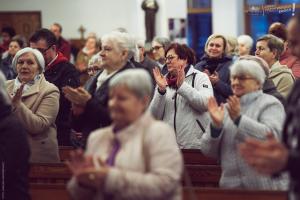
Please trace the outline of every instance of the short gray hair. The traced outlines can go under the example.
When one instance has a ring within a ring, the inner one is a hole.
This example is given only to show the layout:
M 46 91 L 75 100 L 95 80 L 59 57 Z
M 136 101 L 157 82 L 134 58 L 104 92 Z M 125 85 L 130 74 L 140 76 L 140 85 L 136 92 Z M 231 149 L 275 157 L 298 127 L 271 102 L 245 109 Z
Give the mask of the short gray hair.
M 124 85 L 128 87 L 139 99 L 143 98 L 148 95 L 150 98 L 152 94 L 153 86 L 151 78 L 149 74 L 146 70 L 142 69 L 127 69 L 117 74 L 110 80 L 109 84 L 109 88 L 111 89 L 115 87 L 120 85 Z
M 277 54 L 276 55 L 276 60 L 280 60 L 279 59 L 284 49 L 284 44 L 283 40 L 273 35 L 270 34 L 266 34 L 268 35 L 265 35 L 261 37 L 257 40 L 257 42 L 262 41 L 266 41 L 267 43 L 267 45 L 270 50 L 271 51 L 276 50 Z
M 129 59 L 133 56 L 133 52 L 132 51 L 134 48 L 135 43 L 134 39 L 130 36 L 130 34 L 123 32 L 114 31 L 112 32 L 107 34 L 103 36 L 102 36 L 101 40 L 103 44 L 104 41 L 109 41 L 113 43 L 117 49 L 118 51 L 122 51 L 127 50 L 129 53 L 128 57 Z
M 156 37 L 152 40 L 162 45 L 165 51 L 170 47 L 171 43 L 170 39 L 169 39 L 165 37 L 158 37 L 158 36 Z
M 24 48 L 18 51 L 15 56 L 12 62 L 12 66 L 15 72 L 17 72 L 16 68 L 17 62 L 20 56 L 26 53 L 32 53 L 34 55 L 35 59 L 36 60 L 38 65 L 39 65 L 39 69 L 40 73 L 44 73 L 43 72 L 45 68 L 45 61 L 43 56 L 37 49 L 29 48 L 31 47 L 28 47 Z
M 250 50 L 252 47 L 254 42 L 252 38 L 248 35 L 241 35 L 236 39 L 238 40 L 238 44 L 243 44 L 249 48 Z
M 10 97 L 9 99 L 8 94 L 6 90 L 6 83 L 5 85 L 6 79 L 3 73 L 0 70 L 0 105 L 10 105 Z
M 259 64 L 259 63 L 252 60 L 237 60 L 230 68 L 230 76 L 243 75 L 248 75 L 257 80 L 262 88 L 263 85 L 266 79 L 266 75 L 263 69 Z

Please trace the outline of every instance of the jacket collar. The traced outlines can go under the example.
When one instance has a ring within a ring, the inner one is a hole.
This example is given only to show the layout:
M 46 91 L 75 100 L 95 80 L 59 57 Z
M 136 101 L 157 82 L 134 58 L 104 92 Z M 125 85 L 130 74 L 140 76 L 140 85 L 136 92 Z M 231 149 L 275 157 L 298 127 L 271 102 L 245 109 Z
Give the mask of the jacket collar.
M 244 95 L 240 98 L 240 102 L 241 106 L 250 104 L 257 98 L 263 94 L 263 91 L 262 90 L 258 90 L 258 91 L 251 92 Z
M 116 138 L 117 138 L 122 142 L 120 143 L 124 142 L 130 138 L 130 135 L 136 134 L 146 134 L 144 133 L 138 133 L 146 130 L 145 127 L 150 124 L 152 119 L 151 115 L 149 111 L 145 111 L 145 113 L 143 113 L 141 117 L 140 117 L 134 122 L 127 127 L 121 130 L 114 133 Z M 111 132 L 113 132 L 114 123 L 111 127 Z

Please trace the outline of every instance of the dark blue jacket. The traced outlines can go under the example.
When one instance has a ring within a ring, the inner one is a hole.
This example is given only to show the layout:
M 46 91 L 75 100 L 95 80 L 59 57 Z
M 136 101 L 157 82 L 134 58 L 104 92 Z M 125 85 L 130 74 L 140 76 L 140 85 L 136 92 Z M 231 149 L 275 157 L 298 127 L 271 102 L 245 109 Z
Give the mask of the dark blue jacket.
M 12 63 L 13 57 L 9 55 L 7 57 L 2 60 L 0 65 L 0 69 L 3 73 L 5 76 L 7 80 L 11 80 L 16 78 L 17 74 L 16 73 L 13 69 L 12 67 Z
M 213 85 L 214 95 L 218 103 L 226 102 L 226 100 L 232 93 L 230 82 L 230 73 L 229 68 L 232 63 L 232 58 L 226 56 L 220 59 L 211 59 L 206 55 L 204 55 L 200 60 L 200 62 L 196 64 L 195 68 L 201 71 L 203 71 L 206 69 L 210 71 L 210 73 L 212 73 L 217 72 L 219 75 L 220 81 Z

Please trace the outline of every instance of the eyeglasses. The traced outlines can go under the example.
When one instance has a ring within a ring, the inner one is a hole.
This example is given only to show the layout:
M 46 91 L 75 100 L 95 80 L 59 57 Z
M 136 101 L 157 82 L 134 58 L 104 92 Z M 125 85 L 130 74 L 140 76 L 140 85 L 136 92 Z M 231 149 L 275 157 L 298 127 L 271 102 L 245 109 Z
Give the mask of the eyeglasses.
M 256 50 L 257 51 L 265 51 L 269 48 L 260 47 L 257 47 Z
M 53 46 L 50 46 L 45 49 L 41 48 L 36 48 L 39 52 L 40 50 L 40 54 L 41 53 L 44 55 L 47 51 L 48 50 Z
M 240 81 L 252 80 L 255 78 L 247 76 L 240 75 L 242 76 L 234 75 L 236 76 L 231 76 L 231 79 L 234 80 L 236 79 Z
M 155 46 L 150 49 L 153 51 L 155 51 L 153 50 L 157 51 L 161 48 L 163 48 L 163 46 Z
M 171 61 L 176 58 L 178 57 L 176 56 L 168 56 L 164 59 L 166 59 L 166 61 Z

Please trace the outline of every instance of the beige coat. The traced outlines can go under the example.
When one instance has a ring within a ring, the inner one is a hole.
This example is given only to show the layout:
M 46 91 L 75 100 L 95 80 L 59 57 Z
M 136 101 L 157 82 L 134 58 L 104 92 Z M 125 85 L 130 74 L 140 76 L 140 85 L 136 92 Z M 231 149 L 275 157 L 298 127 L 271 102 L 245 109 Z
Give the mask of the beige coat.
M 31 162 L 41 162 L 46 163 L 59 162 L 58 147 L 57 139 L 56 135 L 57 135 L 55 123 L 56 118 L 59 108 L 59 91 L 56 86 L 46 81 L 46 80 L 42 74 L 40 79 L 26 91 L 22 95 L 22 101 L 19 106 L 14 108 L 14 112 L 20 120 L 24 126 L 28 134 L 28 138 L 30 146 L 31 152 Z M 14 84 L 15 80 L 9 80 L 6 85 L 8 93 L 11 94 L 13 93 Z
M 108 157 L 112 147 L 111 142 L 115 136 L 120 141 L 121 147 L 116 157 L 115 166 L 111 167 L 106 178 L 105 185 L 96 192 L 80 187 L 77 183 L 75 178 L 72 178 L 68 185 L 69 190 L 74 199 L 79 200 L 87 200 L 85 199 L 97 200 L 104 199 L 103 194 L 112 194 L 114 199 L 122 200 L 125 199 L 156 199 L 173 200 L 181 199 L 181 182 L 180 182 L 183 166 L 182 157 L 178 146 L 176 142 L 175 134 L 171 127 L 162 122 L 154 120 L 150 114 L 146 113 L 141 118 L 125 129 L 120 131 L 116 136 L 112 131 L 112 126 L 94 131 L 89 137 L 86 154 L 93 155 L 95 159 L 98 157 L 105 161 Z
M 294 84 L 295 80 L 295 79 L 292 73 L 291 69 L 284 65 L 281 65 L 277 60 L 272 66 L 270 70 L 269 78 L 273 81 L 275 86 L 280 94 L 286 98 L 287 98 L 288 95 Z

